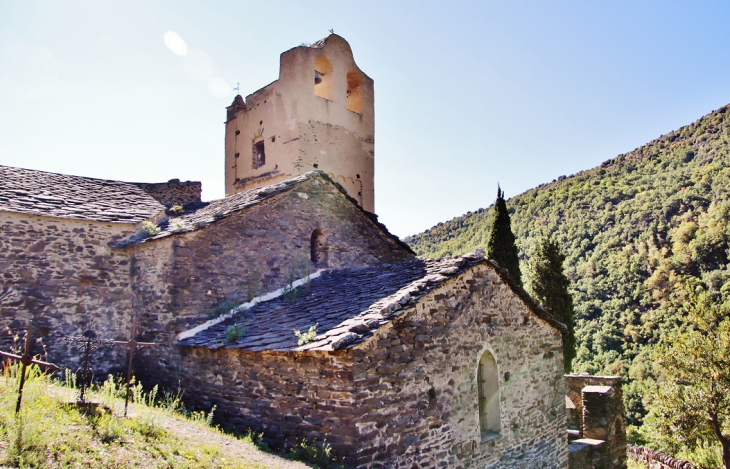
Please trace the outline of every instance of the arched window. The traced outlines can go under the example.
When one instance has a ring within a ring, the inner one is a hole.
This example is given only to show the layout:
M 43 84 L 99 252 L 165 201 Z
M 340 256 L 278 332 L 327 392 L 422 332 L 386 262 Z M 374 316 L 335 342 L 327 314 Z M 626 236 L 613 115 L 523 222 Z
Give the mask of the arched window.
M 315 58 L 314 85 L 314 89 L 315 95 L 329 100 L 333 100 L 333 68 L 331 62 L 324 55 L 320 55 Z
M 326 265 L 327 261 L 327 250 L 325 234 L 320 228 L 314 230 L 311 236 L 311 261 L 316 264 Z
M 348 109 L 357 113 L 362 114 L 362 81 L 360 75 L 356 72 L 350 70 L 347 74 L 347 107 Z
M 499 385 L 499 378 L 496 361 L 493 355 L 487 350 L 482 356 L 479 362 L 478 371 L 479 416 L 482 439 L 488 438 L 499 434 L 501 425 L 500 420 Z

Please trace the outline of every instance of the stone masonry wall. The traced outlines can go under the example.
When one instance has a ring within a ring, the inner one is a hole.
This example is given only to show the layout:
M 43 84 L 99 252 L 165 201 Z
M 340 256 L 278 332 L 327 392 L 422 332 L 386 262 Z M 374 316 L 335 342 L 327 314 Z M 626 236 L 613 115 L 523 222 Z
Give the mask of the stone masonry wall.
M 361 439 L 372 444 L 358 453 L 358 467 L 379 467 L 375 461 L 386 461 L 385 467 L 567 468 L 567 440 L 560 332 L 536 317 L 487 265 L 482 265 L 452 279 L 420 301 L 413 311 L 396 320 L 365 347 L 351 352 L 358 359 L 352 369 L 357 389 L 356 425 Z M 482 442 L 480 433 L 477 382 L 477 365 L 484 350 L 489 350 L 496 359 L 499 374 L 501 431 L 497 437 Z
M 184 205 L 197 203 L 201 201 L 202 183 L 197 181 L 189 181 L 181 182 L 177 179 L 173 179 L 165 183 L 134 183 L 155 199 L 164 205 L 169 206 L 176 204 Z
M 334 186 L 315 177 L 299 185 L 295 189 L 263 201 L 244 211 L 233 214 L 201 230 L 174 235 L 130 248 L 135 265 L 135 281 L 138 303 L 146 318 L 141 329 L 146 331 L 144 338 L 172 345 L 177 334 L 208 320 L 208 312 L 228 299 L 241 302 L 285 286 L 290 280 L 300 278 L 321 268 L 341 268 L 391 263 L 414 257 L 380 230 L 358 207 L 353 204 Z M 152 375 L 169 377 L 172 385 L 177 386 L 176 349 L 163 346 L 144 352 L 151 358 L 144 365 Z M 310 241 L 315 228 L 322 230 L 326 239 L 327 262 L 322 265 L 310 261 Z
M 24 332 L 30 319 L 34 318 L 34 336 L 40 338 L 47 348 L 49 361 L 76 369 L 80 353 L 74 348 L 71 352 L 61 338 L 65 335 L 80 335 L 85 329 L 93 329 L 101 339 L 121 339 L 129 334 L 128 313 L 131 303 L 129 284 L 130 261 L 127 253 L 113 250 L 107 246 L 109 242 L 129 235 L 134 232 L 134 225 L 103 223 L 0 212 L 0 298 L 2 302 L 0 349 L 7 350 L 11 345 L 10 337 L 4 332 L 7 326 L 13 333 Z M 108 349 L 99 354 L 94 364 L 97 374 L 122 369 L 124 365 L 124 350 Z M 43 348 L 39 344 L 32 352 L 41 353 Z
M 226 410 L 219 423 L 264 432 L 266 437 L 290 443 L 301 437 L 330 441 L 336 454 L 352 467 L 413 467 L 566 468 L 568 462 L 560 333 L 536 317 L 502 282 L 491 268 L 481 264 L 420 299 L 416 306 L 377 332 L 375 336 L 356 348 L 331 352 L 250 352 L 233 349 L 182 348 L 182 380 L 196 390 L 195 403 L 207 409 L 214 405 Z M 488 349 L 496 356 L 500 379 L 501 434 L 482 443 L 479 424 L 476 366 L 483 352 Z
M 581 437 L 596 440 L 604 440 L 604 444 L 590 448 L 590 457 L 596 467 L 610 469 L 627 468 L 626 444 L 625 411 L 623 402 L 622 387 L 622 378 L 618 376 L 603 376 L 575 375 L 565 375 L 566 389 L 582 419 L 581 432 Z M 586 386 L 610 386 L 612 391 L 605 393 L 585 393 Z M 573 461 L 574 457 L 571 452 L 571 467 L 582 467 L 577 459 Z M 579 445 L 584 440 L 577 440 L 571 445 Z
M 185 347 L 182 351 L 181 384 L 185 390 L 186 403 L 196 408 L 208 410 L 217 405 L 216 422 L 226 427 L 263 432 L 266 440 L 271 444 L 288 448 L 305 438 L 321 442 L 325 440 L 335 448 L 340 459 L 344 457 L 349 466 L 355 465 L 357 449 L 367 446 L 357 436 L 353 414 L 356 403 L 348 357 L 342 353 L 318 352 L 251 352 L 232 349 L 211 349 Z

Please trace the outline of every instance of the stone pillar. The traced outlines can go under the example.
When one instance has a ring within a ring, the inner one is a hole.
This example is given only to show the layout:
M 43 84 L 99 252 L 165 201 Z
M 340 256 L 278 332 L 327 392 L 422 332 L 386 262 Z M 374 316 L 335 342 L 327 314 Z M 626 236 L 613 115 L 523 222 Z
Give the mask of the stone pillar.
M 611 469 L 623 469 L 627 468 L 625 421 L 625 411 L 623 401 L 621 377 L 615 376 L 607 377 L 583 375 L 566 375 L 566 391 L 582 418 L 580 427 L 581 433 L 581 438 L 573 443 L 591 446 L 591 467 Z

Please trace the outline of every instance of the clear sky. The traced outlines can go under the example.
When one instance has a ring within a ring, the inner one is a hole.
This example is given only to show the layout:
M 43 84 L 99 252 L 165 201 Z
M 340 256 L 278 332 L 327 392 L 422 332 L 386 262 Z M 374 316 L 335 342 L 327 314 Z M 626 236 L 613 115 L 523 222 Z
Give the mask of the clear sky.
M 375 80 L 376 140 L 376 212 L 393 233 L 403 237 L 493 202 L 499 181 L 508 198 L 556 177 L 588 169 L 696 119 L 730 101 L 730 2 L 724 1 L 423 1 L 153 1 L 1 0 L 0 5 L 0 164 L 93 177 L 133 181 L 202 180 L 205 200 L 223 197 L 225 107 L 233 100 L 237 81 L 244 96 L 277 79 L 280 52 L 325 37 L 331 28 L 350 42 L 359 67 Z M 162 38 L 171 30 L 184 41 L 183 49 L 169 48 Z

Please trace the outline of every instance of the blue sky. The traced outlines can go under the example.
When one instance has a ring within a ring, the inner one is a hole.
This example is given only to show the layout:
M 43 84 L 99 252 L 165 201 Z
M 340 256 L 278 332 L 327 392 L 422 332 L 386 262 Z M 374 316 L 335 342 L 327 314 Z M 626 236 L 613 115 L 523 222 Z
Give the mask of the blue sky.
M 395 234 L 403 237 L 493 202 L 498 181 L 509 197 L 555 178 L 595 166 L 730 103 L 730 2 L 621 1 L 441 2 L 413 1 L 224 2 L 160 1 L 5 1 L 0 2 L 0 164 L 95 177 L 133 181 L 202 180 L 205 200 L 223 197 L 224 129 L 225 107 L 232 101 L 237 81 L 245 95 L 277 79 L 280 52 L 325 36 L 331 28 L 350 42 L 359 67 L 375 80 L 376 138 L 376 213 Z M 168 30 L 177 33 L 187 44 L 186 56 L 175 55 L 162 40 Z

